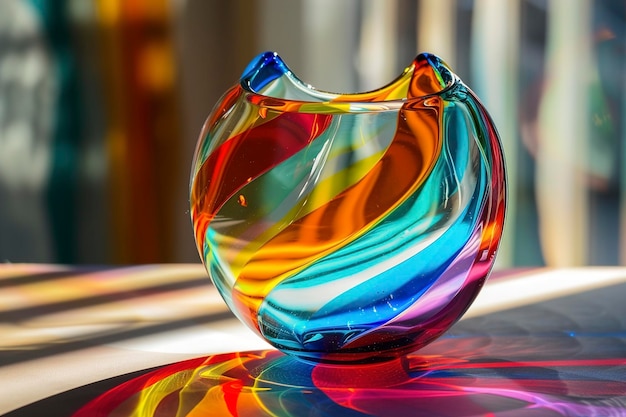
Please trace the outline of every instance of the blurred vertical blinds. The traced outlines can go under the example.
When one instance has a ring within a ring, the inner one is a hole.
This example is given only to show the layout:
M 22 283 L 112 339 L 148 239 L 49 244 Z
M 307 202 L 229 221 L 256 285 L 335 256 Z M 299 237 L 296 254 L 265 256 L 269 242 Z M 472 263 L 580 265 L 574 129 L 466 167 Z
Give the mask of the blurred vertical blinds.
M 474 89 L 490 111 L 502 136 L 509 172 L 509 213 L 498 267 L 537 265 L 625 264 L 626 260 L 626 39 L 626 3 L 622 0 L 342 0 L 0 0 L 0 260 L 75 263 L 124 263 L 198 261 L 188 216 L 188 177 L 191 157 L 202 123 L 221 94 L 234 83 L 251 57 L 265 50 L 276 50 L 303 80 L 323 90 L 362 91 L 380 87 L 395 78 L 419 51 L 439 54 Z
M 623 264 L 626 257 L 626 207 L 626 178 L 624 174 L 626 94 L 626 2 L 619 0 L 574 0 L 568 3 L 557 0 L 513 0 L 504 2 L 495 0 L 420 0 L 416 3 L 399 0 L 385 3 L 387 10 L 397 10 L 397 27 L 406 27 L 406 15 L 415 13 L 417 49 L 431 51 L 441 55 L 483 100 L 499 128 L 506 154 L 509 177 L 509 213 L 498 265 L 504 267 L 530 265 L 571 266 L 591 264 Z M 367 48 L 368 55 L 384 57 L 390 45 L 370 43 L 360 48 Z M 360 32 L 374 30 L 364 22 Z M 361 72 L 372 73 L 368 68 L 360 68 Z M 387 16 L 380 20 L 387 26 Z
M 3 261 L 16 261 L 130 263 L 172 261 L 175 243 L 173 227 L 174 193 L 185 174 L 181 174 L 179 110 L 171 9 L 169 0 L 10 0 L 2 2 L 0 28 L 2 51 L 0 66 L 9 68 L 13 78 L 1 92 L 0 125 L 3 129 L 0 141 L 3 163 L 0 192 L 2 210 L 0 256 Z

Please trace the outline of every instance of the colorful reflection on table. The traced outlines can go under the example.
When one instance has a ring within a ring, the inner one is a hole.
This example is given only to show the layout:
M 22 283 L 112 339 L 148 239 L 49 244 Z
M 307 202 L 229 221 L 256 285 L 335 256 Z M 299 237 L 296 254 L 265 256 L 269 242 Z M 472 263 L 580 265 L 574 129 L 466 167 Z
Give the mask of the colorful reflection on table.
M 626 416 L 626 359 L 623 354 L 625 335 L 618 335 L 611 340 L 603 337 L 605 344 L 601 354 L 590 355 L 585 342 L 571 344 L 572 339 L 580 339 L 579 335 L 562 334 L 536 337 L 527 335 L 516 337 L 471 336 L 445 337 L 421 352 L 393 362 L 363 366 L 340 366 L 307 364 L 272 350 L 217 355 L 195 359 L 166 366 L 120 385 L 83 407 L 74 417 L 131 416 L 135 417 L 200 416 L 270 416 L 274 417 L 319 416 L 438 416 L 442 417 L 497 416 Z M 432 352 L 445 352 L 450 356 L 443 356 Z

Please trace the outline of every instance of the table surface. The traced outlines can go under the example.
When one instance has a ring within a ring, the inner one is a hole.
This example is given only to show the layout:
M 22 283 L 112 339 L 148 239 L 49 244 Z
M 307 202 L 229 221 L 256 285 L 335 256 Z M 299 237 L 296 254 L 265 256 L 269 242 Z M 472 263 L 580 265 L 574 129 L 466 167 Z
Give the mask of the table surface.
M 382 368 L 374 371 L 377 381 L 364 386 L 335 386 L 331 389 L 317 376 L 326 372 L 311 366 L 289 362 L 236 320 L 228 310 L 200 264 L 180 264 L 103 267 L 20 264 L 0 265 L 0 414 L 15 417 L 34 415 L 71 416 L 103 394 L 109 411 L 116 408 L 111 402 L 128 400 L 137 391 L 120 398 L 120 388 L 141 382 L 145 402 L 145 390 L 157 377 L 200 368 L 215 371 L 214 363 L 225 363 L 237 356 L 236 368 L 252 375 L 253 385 L 258 388 L 260 374 L 271 387 L 254 393 L 254 398 L 242 395 L 219 415 L 236 415 L 231 406 L 235 403 L 240 415 L 299 415 L 304 400 L 291 403 L 285 398 L 304 398 L 309 415 L 386 415 L 390 408 L 381 409 L 375 398 L 395 399 L 394 416 L 416 415 L 416 407 L 429 415 L 453 416 L 566 415 L 626 416 L 626 268 L 527 269 L 495 272 L 464 318 L 438 340 L 410 357 L 407 379 L 391 384 L 380 379 Z M 286 366 L 301 379 L 278 379 L 270 371 Z M 117 409 L 116 413 L 102 412 L 98 415 L 128 415 Z M 282 400 L 276 403 L 271 395 L 280 395 Z M 190 409 L 200 407 L 198 399 Z M 254 370 L 244 363 L 254 363 Z

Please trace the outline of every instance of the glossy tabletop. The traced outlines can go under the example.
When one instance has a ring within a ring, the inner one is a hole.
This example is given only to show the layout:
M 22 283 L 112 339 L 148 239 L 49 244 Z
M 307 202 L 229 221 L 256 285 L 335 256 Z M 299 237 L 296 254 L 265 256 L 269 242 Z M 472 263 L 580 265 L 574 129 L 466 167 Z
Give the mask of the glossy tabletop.
M 533 269 L 495 272 L 462 320 L 435 342 L 401 361 L 379 365 L 343 368 L 316 366 L 297 362 L 272 349 L 232 316 L 200 265 L 175 264 L 122 267 L 80 267 L 53 265 L 0 265 L 0 414 L 14 417 L 36 415 L 59 416 L 175 416 L 212 415 L 255 416 L 342 415 L 517 416 L 625 416 L 626 408 L 626 268 Z M 172 396 L 177 398 L 175 407 L 169 406 Z

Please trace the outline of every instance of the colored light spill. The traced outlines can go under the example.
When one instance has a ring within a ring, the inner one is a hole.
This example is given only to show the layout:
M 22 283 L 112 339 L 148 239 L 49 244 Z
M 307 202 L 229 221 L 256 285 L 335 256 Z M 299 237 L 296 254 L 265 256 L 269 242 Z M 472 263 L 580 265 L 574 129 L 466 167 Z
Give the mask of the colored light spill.
M 131 416 L 135 417 L 250 416 L 294 417 L 303 416 L 412 416 L 468 417 L 473 416 L 621 416 L 626 410 L 626 382 L 617 379 L 626 364 L 625 358 L 597 359 L 571 359 L 559 361 L 529 360 L 514 362 L 482 357 L 472 360 L 434 355 L 409 355 L 403 359 L 379 364 L 344 366 L 303 363 L 272 350 L 217 355 L 172 364 L 126 382 L 105 393 L 84 406 L 72 417 L 96 417 Z M 448 344 L 452 350 L 464 341 L 450 339 Z M 487 337 L 481 344 L 490 343 Z
M 502 231 L 506 194 L 504 163 L 498 135 L 486 111 L 474 95 L 437 56 L 421 53 L 395 81 L 373 92 L 341 95 L 318 91 L 298 80 L 274 52 L 259 55 L 245 70 L 240 82 L 226 93 L 206 121 L 197 146 L 191 179 L 191 215 L 198 249 L 209 275 L 233 313 L 278 349 L 302 359 L 326 363 L 361 363 L 390 360 L 417 350 L 445 332 L 471 304 L 491 270 Z

